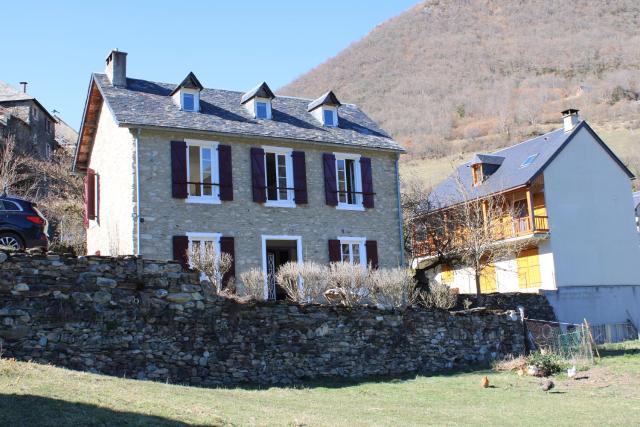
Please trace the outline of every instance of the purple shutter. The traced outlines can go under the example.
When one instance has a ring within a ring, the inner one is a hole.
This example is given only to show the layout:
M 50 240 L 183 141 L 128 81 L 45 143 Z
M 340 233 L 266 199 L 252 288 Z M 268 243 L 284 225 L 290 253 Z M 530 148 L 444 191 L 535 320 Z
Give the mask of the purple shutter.
M 186 142 L 182 141 L 171 141 L 171 160 L 172 182 L 172 197 L 182 199 L 187 198 L 188 194 L 187 187 L 187 163 Z
M 222 236 L 220 239 L 220 252 L 229 254 L 232 258 L 231 266 L 228 272 L 224 274 L 222 279 L 223 289 L 228 285 L 229 280 L 235 277 L 235 255 L 234 238 L 229 236 Z
M 374 202 L 373 185 L 372 174 L 371 159 L 369 158 L 363 157 L 360 159 L 361 173 L 362 182 L 363 202 L 363 206 L 366 208 L 374 208 Z
M 365 244 L 367 263 L 369 265 L 376 270 L 378 267 L 378 255 L 377 242 L 372 240 L 366 240 Z
M 335 155 L 328 153 L 324 153 L 323 156 L 324 171 L 325 189 L 325 197 L 327 205 L 336 206 L 338 205 L 337 183 L 336 176 L 336 164 Z
M 85 184 L 86 206 L 86 218 L 90 220 L 96 220 L 96 208 L 95 204 L 96 196 L 95 192 L 96 186 L 96 176 L 95 171 L 91 169 L 87 169 L 86 179 Z
M 185 268 L 189 268 L 188 253 L 188 249 L 189 241 L 187 236 L 173 236 L 172 242 L 173 246 L 173 259 L 179 262 Z
M 220 200 L 225 201 L 233 201 L 232 165 L 231 147 L 227 145 L 218 145 L 218 156 L 219 170 Z
M 336 239 L 331 239 L 328 241 L 329 257 L 329 262 L 340 262 L 341 260 L 341 256 L 340 241 Z
M 292 156 L 293 170 L 294 184 L 295 204 L 307 204 L 308 202 L 306 174 L 305 153 L 298 151 L 293 151 Z
M 251 148 L 250 152 L 251 158 L 253 200 L 253 202 L 262 203 L 266 202 L 265 165 L 264 154 L 264 150 L 260 148 Z

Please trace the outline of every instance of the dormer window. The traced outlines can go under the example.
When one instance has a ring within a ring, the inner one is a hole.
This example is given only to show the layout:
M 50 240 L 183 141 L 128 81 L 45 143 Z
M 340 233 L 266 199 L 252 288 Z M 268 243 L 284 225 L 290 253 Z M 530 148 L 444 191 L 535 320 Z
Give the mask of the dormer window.
M 332 127 L 337 127 L 339 123 L 338 120 L 338 108 L 341 104 L 333 92 L 329 91 L 317 99 L 311 102 L 308 106 L 308 110 L 323 126 Z
M 502 156 L 486 154 L 476 154 L 470 165 L 471 168 L 473 185 L 476 186 L 481 184 L 485 181 L 499 169 L 504 159 Z
M 271 103 L 275 96 L 266 83 L 264 82 L 243 95 L 241 99 L 241 103 L 254 118 L 259 119 L 268 120 L 272 118 L 272 112 Z
M 200 92 L 202 91 L 203 87 L 194 74 L 191 71 L 187 76 L 170 94 L 175 102 L 179 107 L 183 111 L 196 112 L 200 111 Z

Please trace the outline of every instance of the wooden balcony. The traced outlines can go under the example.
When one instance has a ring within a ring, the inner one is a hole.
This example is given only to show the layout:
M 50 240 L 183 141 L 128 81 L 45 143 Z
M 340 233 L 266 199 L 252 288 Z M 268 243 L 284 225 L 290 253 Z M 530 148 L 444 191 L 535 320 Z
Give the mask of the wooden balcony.
M 506 220 L 501 224 L 495 227 L 493 233 L 497 242 L 509 239 L 530 236 L 537 234 L 549 233 L 548 217 L 536 215 L 533 219 L 529 216 L 510 220 Z M 414 242 L 412 246 L 414 257 L 428 257 L 436 254 L 437 247 L 434 242 L 434 238 L 428 238 L 425 240 Z M 462 235 L 459 239 L 463 239 Z

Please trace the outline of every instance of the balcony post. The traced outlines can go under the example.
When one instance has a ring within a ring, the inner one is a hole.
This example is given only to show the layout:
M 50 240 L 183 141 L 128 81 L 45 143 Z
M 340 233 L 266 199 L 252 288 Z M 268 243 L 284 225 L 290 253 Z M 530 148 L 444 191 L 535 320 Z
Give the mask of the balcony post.
M 535 231 L 535 220 L 534 216 L 533 197 L 530 186 L 528 187 L 526 191 L 526 196 L 528 211 L 531 231 Z

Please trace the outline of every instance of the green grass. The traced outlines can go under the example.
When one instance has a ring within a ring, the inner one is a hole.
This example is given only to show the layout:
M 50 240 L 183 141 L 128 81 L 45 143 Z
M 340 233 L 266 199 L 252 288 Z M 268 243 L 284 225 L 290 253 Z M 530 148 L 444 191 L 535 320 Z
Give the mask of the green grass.
M 147 425 L 152 426 L 175 425 L 308 425 L 312 426 L 429 425 L 638 425 L 640 421 L 640 341 L 629 344 L 605 347 L 602 351 L 602 361 L 595 367 L 579 374 L 580 380 L 556 379 L 556 388 L 550 393 L 541 392 L 538 378 L 518 376 L 514 373 L 500 373 L 481 371 L 390 381 L 368 382 L 357 384 L 332 384 L 294 388 L 245 389 L 207 389 L 117 378 L 10 360 L 0 360 L 0 425 Z M 480 379 L 487 374 L 493 387 L 486 389 L 480 388 Z

